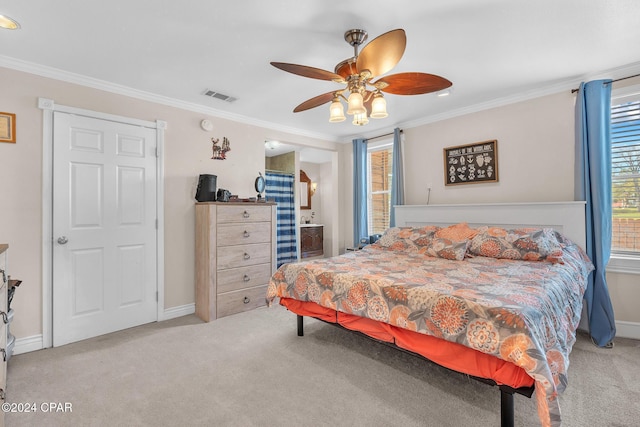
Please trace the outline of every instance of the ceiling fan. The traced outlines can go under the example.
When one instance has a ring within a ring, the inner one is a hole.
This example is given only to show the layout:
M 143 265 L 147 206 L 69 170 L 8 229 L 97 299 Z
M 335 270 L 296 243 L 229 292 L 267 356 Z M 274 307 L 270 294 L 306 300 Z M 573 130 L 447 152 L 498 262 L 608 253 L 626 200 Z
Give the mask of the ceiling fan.
M 345 120 L 344 109 L 340 100 L 344 99 L 348 105 L 347 114 L 354 116 L 352 124 L 361 126 L 368 123 L 368 118 L 387 118 L 386 103 L 383 93 L 402 95 L 416 95 L 440 91 L 451 86 L 452 82 L 440 76 L 418 72 L 405 72 L 379 77 L 393 69 L 402 57 L 406 46 L 406 35 L 404 29 L 396 29 L 376 37 L 358 52 L 360 45 L 366 41 L 368 36 L 367 32 L 361 29 L 352 29 L 345 32 L 344 38 L 354 49 L 354 56 L 336 64 L 334 72 L 307 66 L 280 62 L 270 62 L 274 67 L 300 76 L 331 81 L 346 85 L 344 88 L 316 96 L 301 103 L 292 111 L 296 113 L 317 107 L 331 101 L 329 122 L 340 122 Z M 348 99 L 343 93 L 349 92 Z

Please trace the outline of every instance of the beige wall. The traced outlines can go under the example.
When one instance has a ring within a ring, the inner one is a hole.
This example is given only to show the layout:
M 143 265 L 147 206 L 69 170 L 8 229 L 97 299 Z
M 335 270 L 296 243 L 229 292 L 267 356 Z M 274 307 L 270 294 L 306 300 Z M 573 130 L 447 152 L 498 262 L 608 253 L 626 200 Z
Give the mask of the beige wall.
M 332 150 L 338 149 L 334 143 L 298 136 L 115 94 L 0 67 L 0 111 L 14 112 L 17 116 L 17 144 L 0 144 L 0 174 L 2 206 L 0 210 L 0 242 L 9 244 L 11 275 L 24 281 L 11 304 L 17 312 L 11 330 L 17 339 L 36 336 L 42 333 L 42 158 L 42 112 L 37 106 L 38 97 L 53 99 L 57 104 L 150 121 L 166 120 L 164 164 L 165 186 L 164 205 L 165 225 L 165 309 L 194 303 L 194 197 L 198 174 L 205 173 L 217 175 L 217 185 L 243 197 L 255 196 L 254 180 L 265 167 L 264 142 L 267 138 Z M 226 160 L 211 160 L 211 137 L 229 139 L 231 148 Z M 202 131 L 198 124 L 204 117 L 213 121 L 214 129 L 210 132 Z
M 574 125 L 575 95 L 568 91 L 490 109 L 404 130 L 405 204 L 427 204 L 427 186 L 432 185 L 430 204 L 453 204 L 460 203 L 564 201 L 574 199 Z M 495 183 L 444 186 L 443 148 L 494 139 L 498 141 L 499 182 Z M 637 275 L 612 273 L 607 274 L 616 320 L 640 323 L 640 282 Z M 342 198 L 343 244 L 349 246 L 352 240 L 352 191 L 349 185 Z M 350 144 L 343 148 L 342 176 L 352 177 L 352 157 Z M 623 84 L 639 83 L 640 79 L 634 80 Z
M 406 173 L 405 196 L 407 204 L 425 204 L 427 200 L 427 185 L 431 184 L 432 188 L 430 199 L 430 204 L 537 201 L 558 201 L 573 200 L 574 106 L 575 96 L 567 91 L 557 94 L 538 98 L 450 119 L 404 131 L 405 136 L 404 157 Z M 444 172 L 443 148 L 490 140 L 497 140 L 499 182 L 494 183 L 444 186 Z
M 0 144 L 0 178 L 3 207 L 0 211 L 0 242 L 10 244 L 10 263 L 12 276 L 23 280 L 12 305 L 17 311 L 11 331 L 18 339 L 42 334 L 42 112 L 37 107 L 37 97 L 52 99 L 58 104 L 140 119 L 166 121 L 164 166 L 165 170 L 165 308 L 176 307 L 194 302 L 194 240 L 193 205 L 197 176 L 203 172 L 218 175 L 218 187 L 226 188 L 242 197 L 255 196 L 253 185 L 258 171 L 264 171 L 264 140 L 271 139 L 337 151 L 338 170 L 321 169 L 323 198 L 333 192 L 340 201 L 340 219 L 339 242 L 332 242 L 341 252 L 352 243 L 352 165 L 351 144 L 336 144 L 258 127 L 32 75 L 0 67 L 0 110 L 17 114 L 17 144 Z M 483 111 L 405 130 L 404 158 L 405 162 L 406 204 L 425 204 L 427 199 L 426 185 L 432 185 L 430 204 L 523 201 L 560 201 L 573 199 L 574 108 L 575 96 L 568 91 Z M 444 187 L 442 148 L 490 139 L 498 139 L 500 181 L 496 183 Z M 636 275 L 609 273 L 608 278 L 617 321 L 640 322 L 640 292 Z M 225 161 L 211 160 L 211 137 L 221 138 L 229 138 L 232 150 Z M 201 131 L 199 121 L 206 117 L 215 124 L 212 132 Z M 343 177 L 339 183 L 327 189 L 327 174 Z M 322 213 L 323 221 L 328 221 L 326 209 Z

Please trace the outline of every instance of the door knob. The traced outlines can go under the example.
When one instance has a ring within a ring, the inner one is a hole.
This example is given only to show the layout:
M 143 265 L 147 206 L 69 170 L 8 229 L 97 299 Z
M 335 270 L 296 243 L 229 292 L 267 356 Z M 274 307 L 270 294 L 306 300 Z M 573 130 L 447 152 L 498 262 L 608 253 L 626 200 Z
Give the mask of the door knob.
M 57 239 L 57 242 L 62 245 L 63 245 L 69 242 L 66 236 L 62 236 Z

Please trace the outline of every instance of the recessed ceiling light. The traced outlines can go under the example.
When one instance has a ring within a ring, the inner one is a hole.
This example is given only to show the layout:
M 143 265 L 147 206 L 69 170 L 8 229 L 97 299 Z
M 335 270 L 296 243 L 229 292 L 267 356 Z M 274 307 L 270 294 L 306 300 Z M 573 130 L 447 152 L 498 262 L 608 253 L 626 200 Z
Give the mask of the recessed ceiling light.
M 267 140 L 269 141 L 265 141 L 265 147 L 271 150 L 273 150 L 279 146 L 279 142 L 274 140 Z
M 9 17 L 4 15 L 0 15 L 0 28 L 2 28 L 12 30 L 21 29 L 20 24 L 16 21 Z

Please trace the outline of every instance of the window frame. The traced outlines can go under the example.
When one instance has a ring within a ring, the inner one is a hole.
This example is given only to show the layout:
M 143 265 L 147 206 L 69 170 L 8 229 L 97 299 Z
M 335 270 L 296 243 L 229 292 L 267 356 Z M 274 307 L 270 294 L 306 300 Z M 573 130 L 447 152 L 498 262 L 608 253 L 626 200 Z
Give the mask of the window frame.
M 618 251 L 611 250 L 610 260 L 605 271 L 609 272 L 640 275 L 640 252 Z M 621 103 L 623 98 L 635 98 L 640 100 L 640 85 L 628 86 L 612 90 L 611 105 L 617 105 Z
M 377 234 L 372 228 L 372 194 L 387 194 L 391 195 L 391 184 L 388 191 L 379 191 L 373 192 L 371 182 L 372 182 L 371 153 L 379 151 L 385 151 L 389 150 L 393 157 L 393 139 L 386 139 L 374 142 L 369 142 L 367 145 L 367 221 L 368 230 L 369 235 Z M 391 169 L 391 179 L 393 179 L 393 161 L 390 165 Z M 389 216 L 391 207 L 389 207 Z

